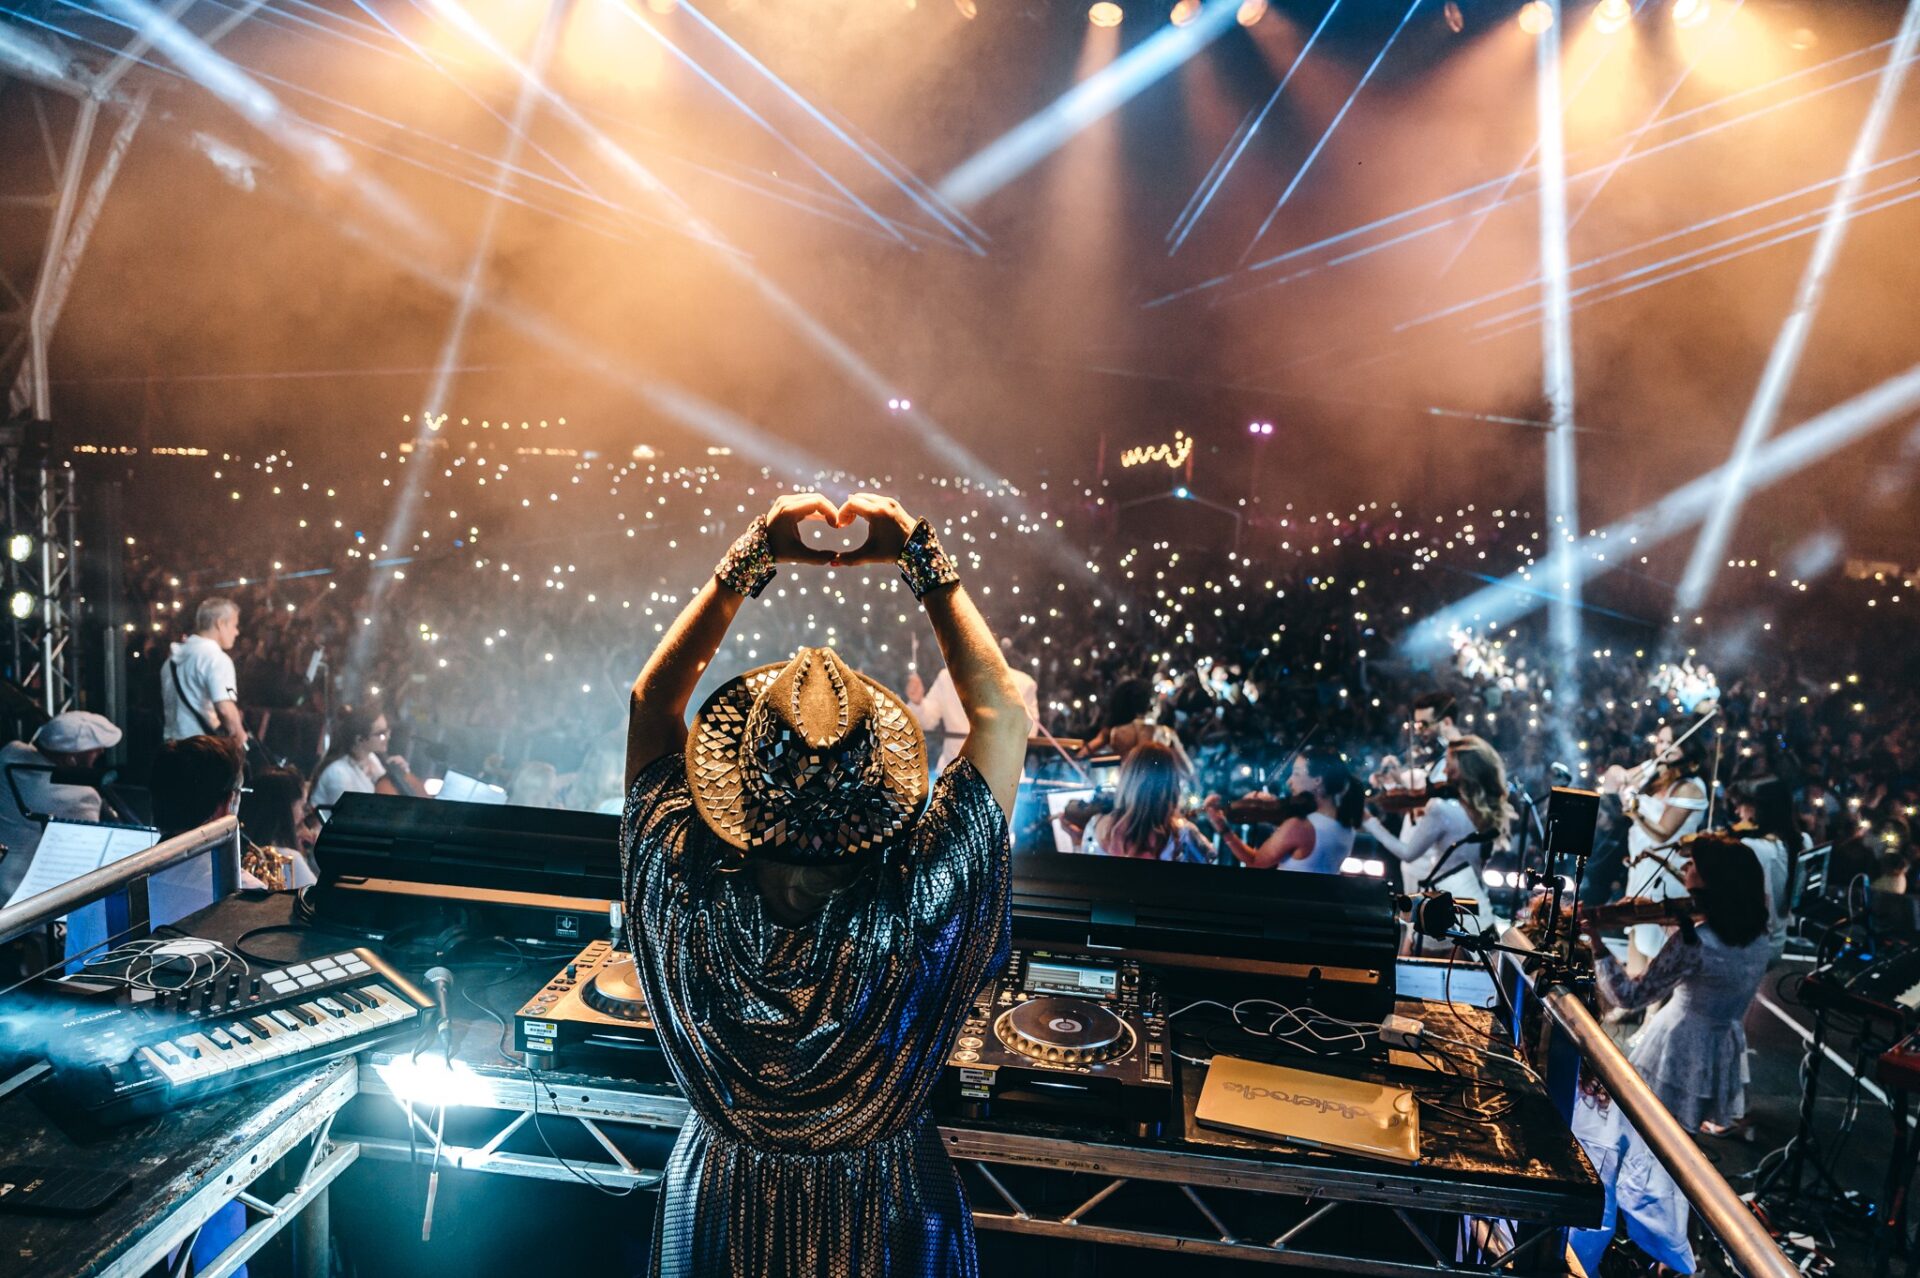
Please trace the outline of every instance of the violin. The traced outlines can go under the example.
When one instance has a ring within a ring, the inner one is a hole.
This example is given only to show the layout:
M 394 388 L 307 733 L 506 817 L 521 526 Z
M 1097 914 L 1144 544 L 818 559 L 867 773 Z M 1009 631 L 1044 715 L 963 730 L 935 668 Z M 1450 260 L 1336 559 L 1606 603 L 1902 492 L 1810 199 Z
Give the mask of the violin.
M 1377 790 L 1370 794 L 1368 801 L 1385 813 L 1403 813 L 1416 811 L 1435 799 L 1444 798 L 1458 798 L 1458 788 L 1450 783 L 1437 783 L 1422 788 Z
M 423 781 L 408 769 L 396 766 L 392 759 L 382 759 L 384 775 L 375 781 L 375 792 L 419 798 L 429 798 Z
M 1280 824 L 1289 819 L 1304 818 L 1317 809 L 1318 804 L 1315 795 L 1302 793 L 1284 796 L 1248 795 L 1222 806 L 1229 824 Z
M 1660 899 L 1641 897 L 1627 898 L 1593 907 L 1583 912 L 1582 917 L 1588 925 L 1600 927 L 1623 926 L 1690 919 L 1697 920 L 1704 916 L 1705 896 L 1697 890 L 1691 894 Z

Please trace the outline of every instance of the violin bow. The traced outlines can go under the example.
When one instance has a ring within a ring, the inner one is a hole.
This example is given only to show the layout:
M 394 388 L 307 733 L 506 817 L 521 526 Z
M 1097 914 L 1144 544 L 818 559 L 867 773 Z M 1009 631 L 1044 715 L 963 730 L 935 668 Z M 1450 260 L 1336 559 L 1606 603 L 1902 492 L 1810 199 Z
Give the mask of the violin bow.
M 1267 790 L 1273 782 L 1274 777 L 1290 770 L 1294 761 L 1321 729 L 1321 722 L 1317 720 L 1294 747 L 1281 765 L 1263 775 L 1260 789 Z

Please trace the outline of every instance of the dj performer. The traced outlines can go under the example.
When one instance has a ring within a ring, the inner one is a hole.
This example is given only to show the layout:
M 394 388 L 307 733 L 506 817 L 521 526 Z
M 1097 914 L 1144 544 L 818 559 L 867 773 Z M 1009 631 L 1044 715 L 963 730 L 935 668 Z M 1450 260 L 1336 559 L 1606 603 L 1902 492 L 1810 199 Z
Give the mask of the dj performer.
M 624 891 L 639 973 L 669 1063 L 692 1110 L 666 1168 L 656 1229 L 654 1273 L 663 1277 L 969 1275 L 978 1272 L 970 1214 L 929 1112 L 929 1097 L 974 994 L 1006 961 L 1010 937 L 1008 820 L 1025 748 L 1027 716 L 999 648 L 930 527 L 887 498 L 859 493 L 838 508 L 816 493 L 782 497 L 741 536 L 653 653 L 632 689 L 623 844 Z M 845 565 L 895 562 L 930 619 L 971 727 L 959 758 L 930 789 L 923 733 L 901 697 L 846 666 L 831 648 L 804 648 L 789 662 L 753 669 L 718 688 L 686 727 L 686 705 L 746 597 L 759 595 L 780 564 Z M 799 525 L 813 519 L 838 527 L 866 520 L 867 542 L 840 557 L 804 544 Z

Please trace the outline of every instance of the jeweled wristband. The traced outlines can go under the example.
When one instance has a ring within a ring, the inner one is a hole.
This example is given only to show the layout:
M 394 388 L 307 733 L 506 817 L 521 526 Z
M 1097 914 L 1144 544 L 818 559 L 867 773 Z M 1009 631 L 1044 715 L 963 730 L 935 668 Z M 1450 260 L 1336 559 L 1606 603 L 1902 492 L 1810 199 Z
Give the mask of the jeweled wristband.
M 904 580 L 918 602 L 931 590 L 959 582 L 959 575 L 955 561 L 944 551 L 928 520 L 923 517 L 917 521 L 896 561 Z
M 765 587 L 776 575 L 775 561 L 766 519 L 762 515 L 736 540 L 715 567 L 714 575 L 720 584 L 742 596 L 757 598 Z

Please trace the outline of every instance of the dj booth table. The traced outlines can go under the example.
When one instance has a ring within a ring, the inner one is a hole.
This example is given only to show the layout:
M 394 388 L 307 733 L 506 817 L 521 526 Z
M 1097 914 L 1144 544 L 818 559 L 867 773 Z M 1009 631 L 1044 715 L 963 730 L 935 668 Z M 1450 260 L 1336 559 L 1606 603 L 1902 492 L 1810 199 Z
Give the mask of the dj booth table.
M 1543 1090 L 1506 1068 L 1490 1080 L 1510 1093 L 1514 1107 L 1497 1119 L 1475 1124 L 1422 1107 L 1423 1163 L 1411 1167 L 1271 1144 L 1199 1127 L 1193 1119 L 1201 1071 L 1185 1070 L 1180 1122 L 1149 1138 L 1011 1115 L 984 1120 L 941 1119 L 941 1131 L 983 1230 L 1400 1278 L 1429 1273 L 1561 1274 L 1568 1272 L 1565 1230 L 1599 1224 L 1604 1198 L 1593 1171 Z M 278 1160 L 286 1160 L 277 1201 L 248 1196 L 258 1222 L 241 1242 L 255 1249 L 304 1210 L 319 1217 L 300 1233 L 305 1257 L 324 1236 L 328 1183 L 359 1158 L 428 1163 L 440 1135 L 440 1167 L 556 1181 L 589 1180 L 607 1190 L 654 1188 L 687 1106 L 673 1085 L 562 1071 L 534 1072 L 502 1055 L 503 1027 L 456 997 L 453 1059 L 397 1044 L 112 1132 L 84 1144 L 60 1132 L 25 1094 L 0 1099 L 0 1145 L 22 1161 L 110 1166 L 136 1172 L 136 1185 L 99 1216 L 75 1221 L 0 1215 L 0 1273 L 33 1275 L 140 1274 Z M 258 929 L 289 924 L 291 897 L 226 900 L 183 924 L 194 933 L 229 944 Z M 252 936 L 247 950 L 292 963 L 339 948 L 339 933 L 293 929 Z M 1438 1003 L 1406 1002 L 1401 1009 L 1451 1038 L 1484 1038 L 1493 1030 L 1489 1013 Z M 551 975 L 550 962 L 536 959 L 513 979 L 464 991 L 507 1017 Z M 1507 1221 L 1515 1249 L 1490 1264 L 1459 1260 L 1483 1240 Z M 209 1273 L 226 1274 L 246 1256 L 233 1254 Z

